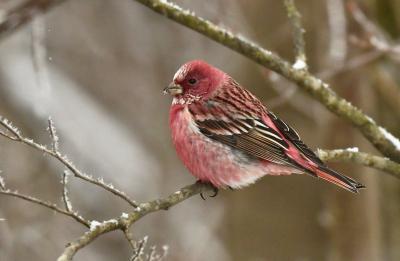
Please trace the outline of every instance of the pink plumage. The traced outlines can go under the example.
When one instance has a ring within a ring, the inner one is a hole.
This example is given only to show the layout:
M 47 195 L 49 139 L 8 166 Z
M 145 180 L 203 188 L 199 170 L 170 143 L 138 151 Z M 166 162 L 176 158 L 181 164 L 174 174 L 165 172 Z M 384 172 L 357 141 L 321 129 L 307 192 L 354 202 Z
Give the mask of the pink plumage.
M 183 64 L 175 74 L 172 83 L 163 91 L 172 95 L 173 99 L 170 111 L 170 126 L 172 133 L 172 139 L 178 155 L 190 172 L 200 181 L 209 182 L 217 188 L 240 188 L 255 182 L 259 178 L 265 175 L 279 175 L 300 174 L 304 173 L 324 179 L 352 192 L 356 192 L 364 186 L 350 178 L 340 174 L 326 166 L 301 140 L 296 131 L 269 111 L 265 107 L 254 95 L 242 87 L 227 74 L 205 62 L 196 60 Z

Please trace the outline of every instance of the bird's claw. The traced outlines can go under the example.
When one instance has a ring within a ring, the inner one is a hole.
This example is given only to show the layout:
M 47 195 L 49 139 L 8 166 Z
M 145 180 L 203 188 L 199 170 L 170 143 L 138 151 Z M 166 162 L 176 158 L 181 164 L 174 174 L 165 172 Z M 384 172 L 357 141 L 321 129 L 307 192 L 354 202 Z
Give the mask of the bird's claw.
M 213 198 L 217 196 L 219 191 L 218 188 L 217 188 L 212 185 L 210 186 L 212 186 L 213 194 L 208 196 Z M 202 191 L 200 194 L 200 196 L 203 200 L 207 200 L 206 199 L 204 195 Z M 196 182 L 200 182 L 202 181 L 198 181 Z

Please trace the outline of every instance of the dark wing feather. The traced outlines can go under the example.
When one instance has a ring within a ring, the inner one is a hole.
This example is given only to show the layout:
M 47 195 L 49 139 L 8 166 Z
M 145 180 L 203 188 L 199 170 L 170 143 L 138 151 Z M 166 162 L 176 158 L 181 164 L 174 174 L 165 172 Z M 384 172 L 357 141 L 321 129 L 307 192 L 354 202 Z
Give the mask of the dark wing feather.
M 276 116 L 271 112 L 268 112 L 268 115 L 277 127 L 279 130 L 284 136 L 287 139 L 303 154 L 303 156 L 315 163 L 319 166 L 325 166 L 325 165 L 313 151 L 305 144 L 303 142 L 300 138 L 296 131 Z
M 293 160 L 286 155 L 285 150 L 289 148 L 289 146 L 286 141 L 282 139 L 278 133 L 264 124 L 261 119 L 246 119 L 238 119 L 227 122 L 223 120 L 209 119 L 195 122 L 201 133 L 212 139 L 222 143 L 228 145 L 253 157 L 273 162 L 278 164 L 289 165 L 302 170 L 305 170 Z

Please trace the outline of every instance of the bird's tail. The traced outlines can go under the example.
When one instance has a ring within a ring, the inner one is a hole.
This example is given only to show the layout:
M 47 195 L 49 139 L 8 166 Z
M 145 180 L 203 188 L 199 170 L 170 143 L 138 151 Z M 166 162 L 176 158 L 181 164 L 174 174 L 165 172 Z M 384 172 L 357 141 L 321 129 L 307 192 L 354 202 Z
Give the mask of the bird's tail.
M 365 186 L 358 182 L 331 169 L 325 166 L 319 166 L 317 170 L 316 168 L 316 173 L 318 177 L 341 187 L 345 189 L 354 193 L 358 193 L 360 188 L 361 189 L 366 187 Z

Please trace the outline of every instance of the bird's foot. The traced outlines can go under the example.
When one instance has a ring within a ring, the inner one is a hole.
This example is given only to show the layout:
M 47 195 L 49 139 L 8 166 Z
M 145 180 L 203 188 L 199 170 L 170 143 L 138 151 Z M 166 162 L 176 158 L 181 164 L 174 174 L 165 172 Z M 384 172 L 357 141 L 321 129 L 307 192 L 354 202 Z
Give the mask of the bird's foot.
M 219 189 L 214 186 L 210 183 L 201 181 L 202 180 L 199 180 L 195 183 L 199 183 L 203 184 L 206 183 L 211 185 L 212 186 L 213 194 L 208 196 L 209 197 L 216 197 L 218 195 Z M 202 191 L 200 194 L 200 196 L 203 200 L 207 200 L 206 199 L 204 195 Z

